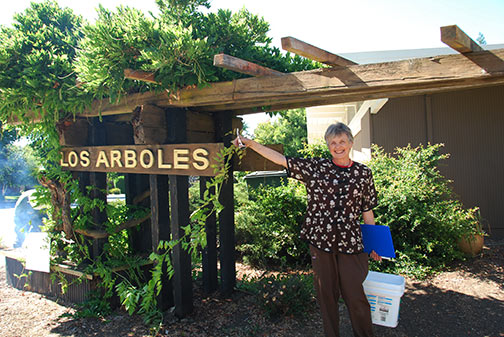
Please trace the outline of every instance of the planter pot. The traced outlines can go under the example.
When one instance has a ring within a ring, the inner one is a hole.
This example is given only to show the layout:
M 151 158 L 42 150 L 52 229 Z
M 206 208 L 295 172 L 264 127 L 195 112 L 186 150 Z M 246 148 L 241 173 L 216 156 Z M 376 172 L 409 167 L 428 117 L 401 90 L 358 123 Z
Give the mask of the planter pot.
M 477 234 L 473 234 L 475 235 L 469 235 L 465 236 L 458 240 L 457 244 L 461 251 L 469 255 L 474 256 L 480 253 L 483 247 L 484 242 L 484 238 L 483 235 Z

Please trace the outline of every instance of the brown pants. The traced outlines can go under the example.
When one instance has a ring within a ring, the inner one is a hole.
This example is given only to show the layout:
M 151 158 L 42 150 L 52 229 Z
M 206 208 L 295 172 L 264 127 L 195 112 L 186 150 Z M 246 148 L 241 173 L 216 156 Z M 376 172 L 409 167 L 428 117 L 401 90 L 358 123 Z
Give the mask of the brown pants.
M 314 283 L 322 315 L 325 334 L 328 337 L 335 337 L 339 336 L 339 309 L 338 302 L 341 294 L 348 309 L 352 325 L 354 336 L 359 337 L 366 337 L 373 336 L 370 307 L 364 292 L 362 284 L 366 277 L 368 272 L 368 257 L 367 253 L 355 254 L 327 253 L 310 245 L 310 250 L 314 275 Z

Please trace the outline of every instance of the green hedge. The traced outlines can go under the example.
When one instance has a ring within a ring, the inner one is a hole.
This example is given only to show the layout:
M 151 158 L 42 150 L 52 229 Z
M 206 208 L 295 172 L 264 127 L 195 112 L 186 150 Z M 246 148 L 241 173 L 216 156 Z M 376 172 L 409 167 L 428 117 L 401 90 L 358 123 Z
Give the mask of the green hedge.
M 237 208 L 235 213 L 237 250 L 241 252 L 245 261 L 257 266 L 286 266 L 305 265 L 309 263 L 307 243 L 299 238 L 300 227 L 303 221 L 306 208 L 306 192 L 303 185 L 290 179 L 286 186 L 272 187 L 265 186 L 249 191 L 252 200 L 244 200 Z
M 423 277 L 443 267 L 454 260 L 463 257 L 456 244 L 457 239 L 479 227 L 479 213 L 477 208 L 465 209 L 451 189 L 451 181 L 442 176 L 438 169 L 439 161 L 447 159 L 449 155 L 441 153 L 442 144 L 424 146 L 397 148 L 393 154 L 388 154 L 375 145 L 372 150 L 373 159 L 367 164 L 372 170 L 380 204 L 374 210 L 377 224 L 389 226 L 391 231 L 398 258 L 393 262 L 371 264 L 374 269 Z

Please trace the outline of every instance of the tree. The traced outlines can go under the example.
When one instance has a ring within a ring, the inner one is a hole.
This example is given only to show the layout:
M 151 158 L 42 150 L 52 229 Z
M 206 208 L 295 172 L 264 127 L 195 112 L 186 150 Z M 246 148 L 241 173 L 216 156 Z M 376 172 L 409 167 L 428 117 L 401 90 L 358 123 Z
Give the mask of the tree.
M 485 46 L 487 44 L 486 40 L 484 36 L 480 31 L 477 38 L 478 39 L 476 39 L 480 46 Z
M 2 149 L 2 155 L 5 159 L 0 166 L 0 200 L 4 200 L 8 188 L 24 189 L 28 186 L 34 186 L 37 182 L 35 178 L 37 170 L 36 160 L 33 154 L 33 150 L 28 146 L 24 147 L 13 144 L 6 144 Z
M 276 121 L 272 123 L 270 122 L 260 123 L 254 131 L 256 141 L 265 144 L 277 144 L 279 143 L 284 145 L 284 154 L 287 156 L 299 156 L 298 151 L 302 149 L 307 140 L 307 134 L 306 113 L 305 109 L 292 109 L 280 113 L 281 117 Z

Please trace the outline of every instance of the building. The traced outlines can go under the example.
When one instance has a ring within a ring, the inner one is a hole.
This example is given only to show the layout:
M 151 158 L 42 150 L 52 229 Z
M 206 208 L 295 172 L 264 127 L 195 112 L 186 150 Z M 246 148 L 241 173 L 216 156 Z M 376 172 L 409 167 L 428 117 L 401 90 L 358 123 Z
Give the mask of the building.
M 457 90 L 414 96 L 358 102 L 359 103 L 323 107 L 307 108 L 308 134 L 313 127 L 312 135 L 317 135 L 331 123 L 338 121 L 346 122 L 350 126 L 355 137 L 353 159 L 360 161 L 370 160 L 371 154 L 371 144 L 377 144 L 390 153 L 397 147 L 433 143 L 445 143 L 444 151 L 450 154 L 450 159 L 442 163 L 440 169 L 444 176 L 453 180 L 453 188 L 465 207 L 479 206 L 486 230 L 492 238 L 504 238 L 504 222 L 499 214 L 504 198 L 504 153 L 502 149 L 504 140 L 504 86 L 498 85 L 473 89 Z M 435 49 L 428 50 L 377 52 L 380 58 L 372 59 L 372 53 L 366 53 L 342 55 L 355 61 L 382 62 L 387 54 L 391 60 L 399 60 L 394 55 L 413 57 L 422 57 L 451 52 L 455 52 L 448 48 Z M 485 46 L 488 50 L 504 47 L 504 45 Z

